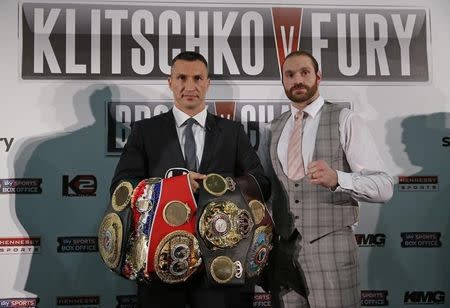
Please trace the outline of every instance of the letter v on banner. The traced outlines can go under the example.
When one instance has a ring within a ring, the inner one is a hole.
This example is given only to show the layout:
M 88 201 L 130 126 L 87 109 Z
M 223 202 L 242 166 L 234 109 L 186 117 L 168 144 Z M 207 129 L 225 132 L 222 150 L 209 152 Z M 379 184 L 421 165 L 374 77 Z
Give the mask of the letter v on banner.
M 299 49 L 301 27 L 303 8 L 281 7 L 272 7 L 272 13 L 274 32 L 274 37 L 276 41 L 279 68 L 280 72 L 280 78 L 282 75 L 281 69 L 286 56 L 290 53 Z
M 235 120 L 236 102 L 232 101 L 218 101 L 214 103 L 216 115 L 230 120 Z

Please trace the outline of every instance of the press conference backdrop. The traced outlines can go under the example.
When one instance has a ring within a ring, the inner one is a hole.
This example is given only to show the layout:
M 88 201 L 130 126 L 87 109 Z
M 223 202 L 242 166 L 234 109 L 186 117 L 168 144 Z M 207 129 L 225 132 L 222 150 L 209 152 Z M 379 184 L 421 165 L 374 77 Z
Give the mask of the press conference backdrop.
M 367 123 L 389 172 L 396 180 L 394 198 L 386 205 L 361 203 L 356 237 L 359 247 L 363 306 L 404 307 L 412 304 L 450 307 L 448 296 L 450 283 L 449 248 L 450 122 L 449 51 L 450 5 L 447 0 L 348 1 L 277 1 L 273 3 L 251 1 L 195 2 L 22 1 L 2 0 L 0 4 L 0 79 L 2 100 L 0 120 L 0 307 L 135 307 L 135 284 L 119 277 L 106 269 L 98 254 L 97 229 L 109 197 L 108 187 L 121 151 L 128 137 L 131 122 L 168 111 L 172 102 L 166 79 L 171 58 L 182 50 L 199 50 L 209 61 L 212 83 L 207 98 L 209 111 L 243 123 L 248 136 L 263 160 L 267 157 L 262 127 L 289 106 L 280 82 L 280 66 L 286 54 L 299 48 L 312 52 L 320 63 L 324 78 L 320 93 L 330 101 L 349 104 Z M 254 307 L 270 307 L 269 296 L 258 288 Z

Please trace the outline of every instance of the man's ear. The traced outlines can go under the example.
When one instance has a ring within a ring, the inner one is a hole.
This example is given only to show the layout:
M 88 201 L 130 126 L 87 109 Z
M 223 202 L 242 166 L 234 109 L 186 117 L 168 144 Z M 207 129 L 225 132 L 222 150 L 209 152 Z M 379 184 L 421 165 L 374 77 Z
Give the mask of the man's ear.
M 172 89 L 172 80 L 170 76 L 167 78 L 169 88 Z
M 322 79 L 322 72 L 320 70 L 316 73 L 317 83 L 317 84 L 321 84 L 320 83 Z

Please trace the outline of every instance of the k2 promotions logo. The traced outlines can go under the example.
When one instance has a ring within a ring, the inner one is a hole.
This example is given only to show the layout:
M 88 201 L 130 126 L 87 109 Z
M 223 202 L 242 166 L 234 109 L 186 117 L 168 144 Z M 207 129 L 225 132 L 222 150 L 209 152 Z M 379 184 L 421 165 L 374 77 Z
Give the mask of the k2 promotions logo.
M 438 248 L 442 246 L 442 244 L 440 240 L 441 234 L 440 232 L 406 232 L 401 234 L 402 240 L 401 247 L 406 248 Z
M 99 308 L 100 306 L 100 297 L 98 296 L 60 296 L 56 298 L 56 300 L 57 308 Z
M 407 291 L 404 295 L 404 304 L 407 305 L 421 305 L 440 304 L 444 304 L 445 302 L 445 293 L 442 291 Z
M 0 308 L 7 308 L 5 307 L 12 308 L 38 308 L 37 304 L 39 303 L 39 299 L 38 297 L 36 298 L 0 298 Z
M 79 237 L 73 236 L 71 237 L 57 237 L 58 244 L 57 251 L 59 253 L 75 253 L 94 252 L 98 252 L 98 237 Z
M 0 254 L 31 254 L 40 252 L 41 244 L 41 237 L 16 237 L 14 238 L 0 238 Z
M 389 302 L 387 298 L 388 294 L 388 290 L 361 290 L 361 306 L 388 306 Z
M 135 295 L 118 295 L 117 297 L 116 295 L 117 304 L 116 308 L 137 308 L 137 296 Z
M 386 238 L 385 234 L 355 234 L 355 238 L 357 243 L 359 247 L 384 247 L 386 239 Z
M 91 197 L 96 196 L 97 186 L 97 178 L 93 175 L 77 175 L 71 179 L 68 175 L 63 175 L 62 180 L 62 195 L 68 197 Z
M 14 140 L 14 138 L 1 137 L 0 140 L 0 150 L 4 149 L 5 152 L 9 152 L 10 149 Z
M 0 194 L 41 194 L 42 192 L 41 183 L 42 185 L 42 178 L 12 178 L 10 179 L 0 179 Z
M 20 35 L 22 50 L 21 74 L 23 79 L 119 79 L 126 80 L 165 81 L 170 71 L 170 60 L 183 50 L 198 50 L 209 63 L 211 80 L 267 81 L 280 83 L 280 67 L 287 54 L 300 48 L 312 53 L 318 61 L 327 82 L 425 82 L 429 80 L 429 59 L 428 52 L 430 43 L 429 14 L 428 9 L 413 7 L 400 8 L 343 6 L 336 7 L 310 6 L 235 5 L 226 3 L 202 4 L 190 3 L 120 4 L 103 1 L 95 3 L 65 3 L 38 1 L 23 3 L 20 7 Z
M 399 178 L 398 191 L 401 192 L 418 192 L 416 191 L 428 192 L 439 191 L 439 185 L 438 176 L 400 176 Z

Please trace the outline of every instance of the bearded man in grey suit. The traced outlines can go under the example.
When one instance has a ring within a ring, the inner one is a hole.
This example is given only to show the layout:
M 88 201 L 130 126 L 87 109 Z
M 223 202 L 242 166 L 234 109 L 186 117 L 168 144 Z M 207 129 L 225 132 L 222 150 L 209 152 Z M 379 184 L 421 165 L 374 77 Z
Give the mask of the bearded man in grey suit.
M 271 270 L 278 279 L 268 279 L 270 284 L 279 283 L 278 288 L 272 288 L 273 305 L 284 307 L 360 307 L 360 294 L 358 274 L 358 249 L 352 229 L 358 221 L 358 201 L 384 203 L 393 196 L 393 180 L 387 173 L 367 127 L 359 116 L 347 108 L 327 102 L 320 96 L 318 88 L 322 77 L 317 62 L 312 55 L 304 51 L 296 51 L 287 56 L 282 68 L 282 80 L 286 95 L 292 102 L 291 109 L 272 121 L 269 133 L 270 158 L 274 192 L 272 209 L 279 240 L 272 254 Z M 295 265 L 289 270 L 289 264 Z M 283 259 L 280 255 L 289 257 Z

